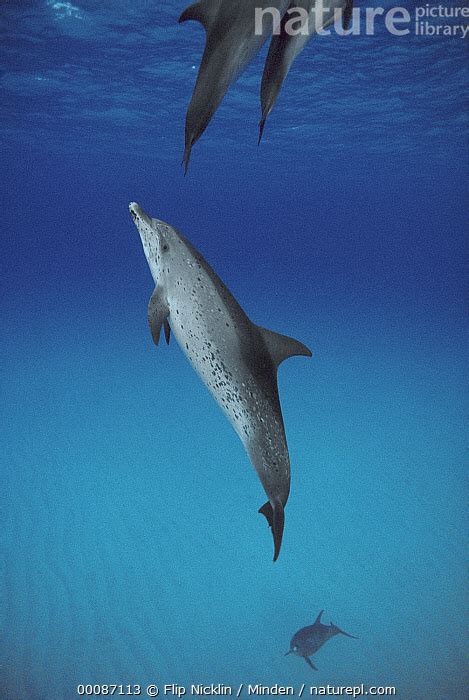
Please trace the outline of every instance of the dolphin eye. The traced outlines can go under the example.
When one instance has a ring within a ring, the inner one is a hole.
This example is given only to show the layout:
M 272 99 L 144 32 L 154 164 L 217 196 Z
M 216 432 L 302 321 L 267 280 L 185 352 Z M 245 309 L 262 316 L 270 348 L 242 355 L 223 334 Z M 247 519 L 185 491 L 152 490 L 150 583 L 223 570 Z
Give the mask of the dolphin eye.
M 170 249 L 169 248 L 168 244 L 164 243 L 162 247 L 162 251 L 165 252 L 166 252 Z
M 298 649 L 298 646 L 296 645 L 293 646 L 293 650 L 295 653 Z

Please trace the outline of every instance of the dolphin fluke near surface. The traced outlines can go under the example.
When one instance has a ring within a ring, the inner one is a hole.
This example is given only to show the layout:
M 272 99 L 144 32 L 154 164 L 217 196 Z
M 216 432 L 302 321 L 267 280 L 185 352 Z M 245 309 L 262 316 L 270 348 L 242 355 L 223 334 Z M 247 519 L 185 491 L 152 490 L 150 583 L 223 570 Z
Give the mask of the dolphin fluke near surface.
M 180 16 L 179 23 L 191 20 L 199 22 L 204 27 L 206 34 L 206 43 L 191 101 L 186 115 L 185 136 L 185 147 L 183 159 L 183 167 L 187 171 L 193 146 L 205 130 L 229 87 L 239 76 L 262 46 L 268 36 L 273 33 L 275 17 L 284 15 L 290 0 L 202 0 L 188 7 Z M 265 11 L 260 32 L 256 33 L 256 11 Z M 270 13 L 268 8 L 272 8 L 274 12 Z
M 323 610 L 321 610 L 318 615 L 313 625 L 308 626 L 301 629 L 293 635 L 290 644 L 290 649 L 286 655 L 293 654 L 302 657 L 313 670 L 318 670 L 312 662 L 310 658 L 315 653 L 328 641 L 335 636 L 340 634 L 356 640 L 358 638 L 343 631 L 331 622 L 330 625 L 324 625 L 321 621 Z
M 299 341 L 258 326 L 251 321 L 221 280 L 201 255 L 184 236 L 171 226 L 159 220 L 150 218 L 136 203 L 130 203 L 129 209 L 140 235 L 146 257 L 156 286 L 148 306 L 148 320 L 154 342 L 158 344 L 162 327 L 168 343 L 172 334 L 198 374 L 238 434 L 260 479 L 268 500 L 260 510 L 272 528 L 274 543 L 274 562 L 279 556 L 284 526 L 284 510 L 290 492 L 290 464 L 277 386 L 277 371 L 279 364 L 289 357 L 297 355 L 311 356 L 311 351 Z
M 293 0 L 282 19 L 279 33 L 272 37 L 264 69 L 261 85 L 261 118 L 259 126 L 259 143 L 264 131 L 266 120 L 276 101 L 284 81 L 294 61 L 311 38 L 320 31 L 325 29 L 333 23 L 336 11 L 341 10 L 344 29 L 348 26 L 351 18 L 353 6 L 353 0 L 330 0 L 320 3 L 315 0 Z

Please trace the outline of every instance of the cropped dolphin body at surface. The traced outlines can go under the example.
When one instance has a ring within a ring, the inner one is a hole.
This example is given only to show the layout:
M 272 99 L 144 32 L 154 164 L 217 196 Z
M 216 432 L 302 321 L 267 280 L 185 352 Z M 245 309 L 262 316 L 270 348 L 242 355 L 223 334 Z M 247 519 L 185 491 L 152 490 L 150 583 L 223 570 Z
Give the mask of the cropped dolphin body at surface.
M 284 510 L 290 492 L 290 463 L 277 387 L 277 367 L 286 358 L 297 355 L 311 356 L 311 351 L 299 341 L 253 324 L 221 280 L 191 243 L 173 227 L 161 221 L 150 217 L 135 203 L 130 203 L 129 209 L 140 236 L 148 263 L 156 286 L 148 306 L 148 319 L 154 343 L 158 344 L 162 327 L 168 344 L 172 333 L 194 368 L 231 423 L 242 442 L 265 490 L 268 500 L 259 510 L 266 518 L 272 530 L 274 543 L 274 561 L 278 558 L 284 529 Z
M 333 637 L 340 634 L 355 639 L 355 637 L 343 631 L 333 624 L 325 625 L 321 623 L 321 618 L 324 611 L 322 609 L 313 624 L 303 628 L 296 632 L 292 638 L 290 644 L 290 650 L 284 655 L 294 654 L 302 657 L 313 670 L 318 670 L 309 657 L 316 653 L 323 645 Z
M 274 30 L 275 10 L 281 18 L 289 4 L 289 0 L 202 0 L 190 6 L 180 15 L 179 22 L 190 20 L 199 21 L 206 31 L 206 43 L 191 101 L 186 115 L 185 138 L 185 148 L 183 162 L 186 173 L 188 168 L 192 147 L 204 132 L 229 87 L 240 75 Z M 260 32 L 256 33 L 256 12 L 260 10 L 267 10 L 263 19 Z M 267 8 L 272 8 L 274 13 L 269 12 Z
M 261 86 L 261 114 L 259 143 L 262 137 L 266 120 L 276 101 L 284 81 L 294 61 L 304 48 L 307 42 L 314 36 L 331 25 L 334 21 L 336 12 L 341 11 L 342 15 L 342 24 L 345 30 L 351 19 L 353 7 L 353 0 L 330 0 L 320 3 L 315 0 L 293 0 L 282 19 L 279 33 L 273 36 L 269 49 L 264 69 Z

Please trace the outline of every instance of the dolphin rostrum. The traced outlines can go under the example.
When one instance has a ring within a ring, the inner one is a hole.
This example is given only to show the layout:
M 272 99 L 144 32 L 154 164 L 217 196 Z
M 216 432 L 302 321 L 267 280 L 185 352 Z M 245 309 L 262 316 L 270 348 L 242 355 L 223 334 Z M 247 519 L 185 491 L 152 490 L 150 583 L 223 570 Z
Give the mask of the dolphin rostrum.
M 200 0 L 186 9 L 179 18 L 179 22 L 190 20 L 199 21 L 206 31 L 206 43 L 191 101 L 186 115 L 185 138 L 185 148 L 183 163 L 186 173 L 189 163 L 192 147 L 205 130 L 229 87 L 239 76 L 249 63 L 275 28 L 275 20 L 283 15 L 289 4 L 289 0 L 210 0 Z M 256 32 L 256 12 L 262 12 L 261 32 Z
M 355 639 L 355 637 L 343 631 L 333 624 L 325 625 L 321 623 L 321 617 L 324 611 L 321 610 L 316 619 L 313 625 L 305 627 L 296 632 L 292 638 L 290 644 L 290 649 L 285 655 L 292 654 L 292 653 L 304 658 L 307 663 L 313 670 L 317 670 L 316 666 L 314 665 L 309 657 L 316 653 L 328 640 L 339 634 Z
M 272 528 L 274 544 L 274 562 L 278 557 L 281 545 L 284 525 L 284 510 L 290 491 L 290 464 L 277 386 L 277 367 L 286 358 L 297 355 L 311 356 L 310 350 L 298 341 L 253 324 L 221 280 L 191 243 L 173 227 L 159 220 L 150 218 L 136 203 L 130 203 L 129 209 L 140 235 L 146 257 L 156 286 L 148 305 L 148 319 L 154 342 L 158 344 L 162 326 L 168 343 L 171 331 L 194 368 L 228 418 L 241 440 L 259 477 L 269 500 L 259 509 Z
M 275 103 L 283 83 L 294 61 L 311 37 L 330 26 L 335 21 L 335 14 L 338 10 L 342 11 L 342 23 L 345 30 L 348 26 L 352 15 L 353 0 L 292 0 L 290 5 L 282 19 L 279 32 L 274 35 L 271 42 L 264 69 L 261 86 L 261 116 L 259 138 L 260 143 L 263 133 L 266 120 Z

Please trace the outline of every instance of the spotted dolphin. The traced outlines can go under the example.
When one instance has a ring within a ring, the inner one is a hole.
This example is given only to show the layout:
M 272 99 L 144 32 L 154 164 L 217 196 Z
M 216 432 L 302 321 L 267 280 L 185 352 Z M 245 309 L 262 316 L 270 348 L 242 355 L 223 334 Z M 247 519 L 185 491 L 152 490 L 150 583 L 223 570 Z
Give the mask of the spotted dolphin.
M 286 10 L 291 0 L 206 0 L 202 0 L 190 6 L 180 15 L 179 22 L 190 20 L 199 21 L 206 31 L 206 43 L 191 101 L 186 115 L 185 138 L 185 147 L 183 162 L 186 173 L 189 163 L 192 147 L 204 132 L 229 87 L 239 76 L 259 50 L 267 38 L 276 27 L 275 22 Z M 256 33 L 256 11 L 264 10 L 261 31 Z
M 290 649 L 285 655 L 295 654 L 305 659 L 306 663 L 314 670 L 318 670 L 309 657 L 316 653 L 323 645 L 333 637 L 339 634 L 355 639 L 355 637 L 343 631 L 333 624 L 327 625 L 322 624 L 321 621 L 323 610 L 321 610 L 312 626 L 305 627 L 296 632 L 292 638 L 290 644 Z
M 329 0 L 320 2 L 316 0 L 292 0 L 290 5 L 283 17 L 279 32 L 272 37 L 264 69 L 261 85 L 261 116 L 259 138 L 260 143 L 264 129 L 266 120 L 276 101 L 283 83 L 294 61 L 309 40 L 320 31 L 325 29 L 334 22 L 336 11 L 341 10 L 343 27 L 347 28 L 352 15 L 353 5 L 353 0 Z
M 129 209 L 140 235 L 146 257 L 156 286 L 148 305 L 148 319 L 154 342 L 158 344 L 162 327 L 168 344 L 172 333 L 194 368 L 221 408 L 239 436 L 266 492 L 268 500 L 259 510 L 266 518 L 273 532 L 274 548 L 274 561 L 278 558 L 284 527 L 284 510 L 290 491 L 290 463 L 277 387 L 277 367 L 286 358 L 297 355 L 311 356 L 311 351 L 301 342 L 256 325 L 251 321 L 221 280 L 201 255 L 185 237 L 170 225 L 150 217 L 135 203 L 130 203 Z

